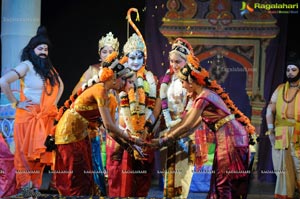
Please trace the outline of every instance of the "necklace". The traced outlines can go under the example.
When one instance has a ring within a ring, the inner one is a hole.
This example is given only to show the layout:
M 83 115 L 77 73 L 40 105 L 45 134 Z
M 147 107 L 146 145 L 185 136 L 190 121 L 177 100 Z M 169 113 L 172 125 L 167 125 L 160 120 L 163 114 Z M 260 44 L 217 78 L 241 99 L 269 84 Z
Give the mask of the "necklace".
M 286 85 L 285 87 L 284 85 L 282 95 L 284 102 L 289 103 L 290 103 L 294 100 L 296 96 L 299 91 L 299 87 L 298 86 L 297 90 L 293 96 L 290 100 L 285 99 L 285 89 Z
M 50 96 L 52 95 L 53 91 L 53 87 L 51 85 L 50 92 L 48 92 L 47 88 L 44 83 L 44 89 L 47 95 Z

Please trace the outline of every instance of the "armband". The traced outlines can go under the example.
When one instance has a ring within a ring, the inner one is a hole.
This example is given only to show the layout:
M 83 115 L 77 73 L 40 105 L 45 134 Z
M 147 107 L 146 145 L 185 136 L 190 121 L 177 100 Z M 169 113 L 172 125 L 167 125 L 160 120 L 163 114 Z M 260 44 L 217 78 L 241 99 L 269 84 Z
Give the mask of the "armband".
M 15 72 L 17 75 L 20 80 L 21 78 L 21 76 L 19 72 L 15 69 L 11 69 L 11 71 Z

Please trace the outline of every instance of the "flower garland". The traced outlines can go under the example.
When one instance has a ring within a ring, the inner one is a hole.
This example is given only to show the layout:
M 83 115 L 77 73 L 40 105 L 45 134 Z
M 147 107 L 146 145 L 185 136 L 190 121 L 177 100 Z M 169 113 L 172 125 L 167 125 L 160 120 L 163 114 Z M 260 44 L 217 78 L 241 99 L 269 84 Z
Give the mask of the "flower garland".
M 171 128 L 177 124 L 181 122 L 181 118 L 176 118 L 178 119 L 172 120 L 168 104 L 168 99 L 167 95 L 170 84 L 172 81 L 172 72 L 169 68 L 166 73 L 162 80 L 161 86 L 160 89 L 160 95 L 162 106 L 162 110 L 165 122 L 167 128 Z M 177 142 L 181 148 L 184 152 L 188 153 L 188 151 L 189 141 L 192 140 L 188 137 L 184 138 L 182 138 L 177 141 Z M 188 111 L 191 107 L 192 101 L 190 98 L 186 106 L 185 107 L 185 111 Z
M 79 95 L 80 96 L 83 91 L 95 84 L 100 82 L 104 82 L 110 79 L 114 74 L 113 70 L 111 68 L 103 67 L 102 67 L 98 74 L 93 76 L 93 77 L 86 82 L 78 89 L 76 93 L 70 96 L 64 103 L 64 105 L 59 108 L 58 113 L 54 121 L 54 124 L 56 125 L 66 110 L 70 108 L 72 104 L 76 99 Z M 106 63 L 110 63 L 116 58 L 118 54 L 115 52 L 113 52 L 107 57 L 105 61 Z M 55 125 L 52 130 L 51 129 L 51 133 L 53 136 L 55 132 Z M 124 61 L 124 59 L 120 59 L 123 61 Z
M 144 65 L 137 73 L 137 77 L 136 81 L 137 89 L 131 88 L 128 93 L 122 92 L 119 95 L 121 100 L 120 107 L 120 114 L 123 118 L 127 128 L 134 134 L 138 133 L 143 132 L 146 121 L 151 116 L 155 104 L 156 94 L 156 82 L 153 75 L 150 71 L 146 71 Z M 142 135 L 137 135 L 140 136 Z
M 172 76 L 170 70 L 167 70 L 167 71 L 164 77 L 163 77 L 160 89 L 160 95 L 162 106 L 163 115 L 165 120 L 165 125 L 166 123 L 167 128 L 170 128 L 174 126 L 180 122 L 181 122 L 181 119 L 179 118 L 175 119 L 177 120 L 172 120 L 172 119 L 168 106 L 168 99 L 167 95 L 170 84 L 172 80 Z

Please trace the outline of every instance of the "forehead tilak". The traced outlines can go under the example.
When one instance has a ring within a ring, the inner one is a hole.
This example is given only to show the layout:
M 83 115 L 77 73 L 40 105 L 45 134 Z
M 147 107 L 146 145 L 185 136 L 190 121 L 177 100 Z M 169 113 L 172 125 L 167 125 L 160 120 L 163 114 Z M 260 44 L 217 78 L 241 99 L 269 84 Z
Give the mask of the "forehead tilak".
M 297 69 L 299 68 L 295 65 L 291 65 L 293 64 L 289 65 L 288 64 L 287 69 L 295 69 L 293 68 Z

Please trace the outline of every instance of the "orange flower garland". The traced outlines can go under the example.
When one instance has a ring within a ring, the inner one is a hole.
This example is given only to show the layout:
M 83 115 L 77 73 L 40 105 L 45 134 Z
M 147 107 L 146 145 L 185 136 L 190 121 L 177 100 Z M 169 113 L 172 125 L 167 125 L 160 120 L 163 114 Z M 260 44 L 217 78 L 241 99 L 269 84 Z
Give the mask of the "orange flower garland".
M 99 76 L 95 76 L 82 85 L 82 87 L 78 89 L 77 93 L 74 93 L 76 94 L 70 96 L 68 100 L 65 101 L 63 106 L 59 108 L 58 113 L 55 119 L 54 123 L 57 124 L 60 119 L 66 110 L 70 108 L 71 105 L 76 99 L 85 89 L 94 84 L 99 82 L 104 82 L 110 79 L 114 74 L 113 70 L 109 68 L 105 67 L 103 67 L 98 75 Z M 117 52 L 112 52 L 105 60 L 105 62 L 110 63 L 115 59 L 116 59 L 118 54 Z
M 193 67 L 197 69 L 199 68 L 199 59 L 193 55 L 192 54 L 188 54 L 190 55 L 187 55 L 187 62 L 191 64 L 192 64 Z
M 119 61 L 120 65 L 121 63 L 122 65 L 128 61 L 128 57 L 127 56 L 123 56 Z
M 112 69 L 104 67 L 105 68 L 102 68 L 100 73 L 99 80 L 100 82 L 104 82 L 111 78 L 114 74 L 114 71 L 113 73 Z
M 208 71 L 200 66 L 199 67 L 199 62 L 198 58 L 192 55 L 188 55 L 187 58 L 191 70 L 191 75 L 196 79 L 199 84 L 205 86 L 214 91 L 221 97 L 227 106 L 230 110 L 231 113 L 235 115 L 236 119 L 245 126 L 245 128 L 248 133 L 250 137 L 250 144 L 251 144 L 255 143 L 256 139 L 255 128 L 251 123 L 249 118 L 247 117 L 240 111 L 229 97 L 228 95 L 218 83 L 214 80 L 210 79 Z
M 135 88 L 131 88 L 128 93 L 128 97 L 130 106 L 130 122 L 132 126 L 134 132 L 136 132 L 143 131 L 145 122 L 145 101 L 146 97 L 144 89 L 142 87 L 138 87 L 136 93 L 134 89 Z M 137 72 L 137 78 L 141 78 L 141 74 L 140 71 L 144 71 L 144 67 Z M 136 81 L 145 81 L 142 79 L 140 79 Z M 136 97 L 137 94 L 138 100 Z
M 117 58 L 118 54 L 116 51 L 113 51 L 112 53 L 107 56 L 104 62 L 110 63 L 115 59 Z
M 144 127 L 146 123 L 146 119 L 148 119 L 153 109 L 153 102 L 152 98 L 155 99 L 156 97 L 156 85 L 153 85 L 154 80 L 153 75 L 151 76 L 148 71 L 145 70 L 145 66 L 142 66 L 137 72 L 137 77 L 136 82 L 137 86 L 136 89 L 132 88 L 127 92 L 128 96 L 122 93 L 121 100 L 122 101 L 121 105 L 120 113 L 125 119 L 126 126 L 131 132 L 137 136 L 141 136 L 143 137 L 147 135 L 138 134 L 144 131 Z

